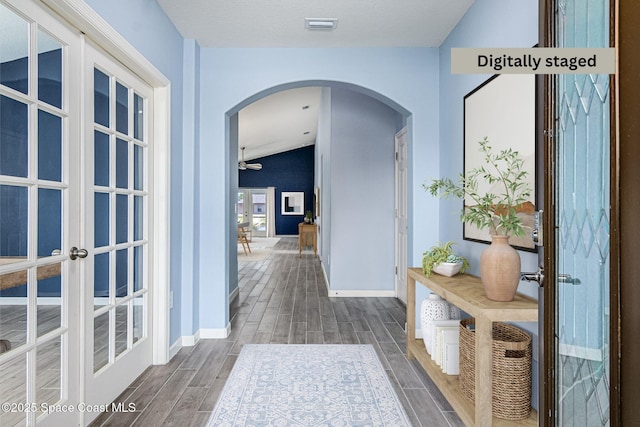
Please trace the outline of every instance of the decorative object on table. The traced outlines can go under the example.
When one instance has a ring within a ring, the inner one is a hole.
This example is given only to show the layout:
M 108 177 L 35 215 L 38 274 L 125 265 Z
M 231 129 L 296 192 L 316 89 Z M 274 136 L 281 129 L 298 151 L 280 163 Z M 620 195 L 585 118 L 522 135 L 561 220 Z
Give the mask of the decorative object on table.
M 526 227 L 533 227 L 536 198 L 535 194 L 536 184 L 536 123 L 536 101 L 535 97 L 536 83 L 534 75 L 503 75 L 492 76 L 463 98 L 464 114 L 464 148 L 463 171 L 465 175 L 486 164 L 485 157 L 478 154 L 476 142 L 489 135 L 495 152 L 511 149 L 518 152 L 522 161 L 522 169 L 526 174 L 522 179 L 532 190 L 516 212 Z M 491 239 L 488 229 L 479 228 L 467 221 L 463 228 L 463 239 L 490 243 Z M 536 252 L 536 247 L 529 232 L 520 236 L 510 235 L 510 244 L 520 250 Z M 501 191 L 488 182 L 479 182 L 478 193 L 487 193 Z M 465 196 L 465 205 L 470 205 L 476 202 Z
M 468 261 L 463 257 L 455 254 L 453 250 L 454 242 L 449 241 L 444 244 L 440 244 L 433 246 L 427 251 L 423 253 L 423 257 L 422 264 L 423 272 L 428 278 L 433 272 L 450 277 L 460 272 L 466 271 L 469 267 Z
M 450 306 L 448 302 L 435 293 L 432 293 L 422 301 L 420 310 L 421 316 L 421 328 L 423 340 L 428 353 L 431 354 L 433 350 L 431 343 L 432 343 L 430 334 L 431 330 L 431 322 L 438 320 L 450 320 Z
M 509 420 L 519 420 L 527 418 L 531 411 L 531 388 L 532 350 L 531 337 L 524 331 L 512 325 L 500 322 L 493 322 L 492 339 L 492 370 L 493 374 L 492 383 L 492 408 L 493 416 Z M 459 380 L 461 393 L 472 402 L 475 402 L 475 319 L 469 318 L 460 321 L 459 340 L 459 359 L 460 367 Z
M 306 223 L 312 223 L 313 221 L 313 214 L 311 210 L 307 210 L 305 214 L 304 221 Z
M 523 170 L 523 160 L 517 151 L 508 148 L 495 154 L 486 136 L 479 144 L 482 155 L 486 164 L 459 176 L 457 183 L 448 178 L 432 179 L 430 185 L 423 184 L 423 188 L 435 196 L 466 198 L 460 217 L 463 222 L 471 223 L 480 229 L 489 229 L 492 239 L 492 244 L 482 252 L 480 263 L 481 277 L 487 297 L 495 301 L 513 301 L 520 279 L 520 255 L 508 242 L 509 236 L 522 236 L 524 232 L 523 220 L 518 212 L 525 206 L 532 191 L 527 180 L 527 171 Z M 495 186 L 495 189 L 479 190 L 481 181 Z M 475 204 L 467 205 L 467 200 L 471 200 Z

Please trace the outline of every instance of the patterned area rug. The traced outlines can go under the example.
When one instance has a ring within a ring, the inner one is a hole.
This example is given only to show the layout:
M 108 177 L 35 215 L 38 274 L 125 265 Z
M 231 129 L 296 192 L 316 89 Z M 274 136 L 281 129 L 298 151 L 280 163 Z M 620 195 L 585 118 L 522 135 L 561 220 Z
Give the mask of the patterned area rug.
M 207 425 L 212 426 L 345 426 L 387 426 L 398 427 L 411 425 L 375 352 L 371 345 L 298 345 L 246 344 L 242 349 Z

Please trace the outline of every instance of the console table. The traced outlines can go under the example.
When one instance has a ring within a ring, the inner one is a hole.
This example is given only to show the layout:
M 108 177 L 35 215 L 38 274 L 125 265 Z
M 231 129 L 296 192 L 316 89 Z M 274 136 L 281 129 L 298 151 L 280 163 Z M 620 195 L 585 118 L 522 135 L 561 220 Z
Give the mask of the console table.
M 317 224 L 313 223 L 299 223 L 298 227 L 299 241 L 299 255 L 301 257 L 302 247 L 307 246 L 313 246 L 314 251 L 314 255 L 317 255 Z
M 504 420 L 492 417 L 492 325 L 493 321 L 511 322 L 515 321 L 534 322 L 538 320 L 538 305 L 536 300 L 517 294 L 512 302 L 497 302 L 489 300 L 485 295 L 480 278 L 466 274 L 461 274 L 451 277 L 442 276 L 435 274 L 427 278 L 420 268 L 409 268 L 407 276 L 407 358 L 417 360 L 456 411 L 463 422 L 469 426 L 538 426 L 538 414 L 533 409 L 529 418 L 519 421 Z M 423 341 L 415 339 L 416 321 L 416 281 L 475 318 L 476 331 L 475 392 L 476 400 L 475 405 L 461 394 L 458 376 L 444 374 L 426 351 Z

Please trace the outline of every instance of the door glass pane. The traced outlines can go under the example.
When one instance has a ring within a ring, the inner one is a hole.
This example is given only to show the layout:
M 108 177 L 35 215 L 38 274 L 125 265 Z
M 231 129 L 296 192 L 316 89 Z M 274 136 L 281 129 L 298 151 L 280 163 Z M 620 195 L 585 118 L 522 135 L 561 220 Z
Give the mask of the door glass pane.
M 26 401 L 26 355 L 23 355 L 9 361 L 0 365 L 0 384 L 3 384 L 0 388 L 0 401 L 3 403 L 16 404 L 24 404 Z M 0 425 L 4 426 L 25 425 L 26 411 L 0 411 Z
M 15 90 L 26 94 L 28 91 L 28 75 L 29 27 L 27 22 L 5 6 L 0 3 L 0 27 L 2 30 L 2 49 L 0 49 L 0 83 Z
M 140 339 L 144 336 L 144 295 L 140 295 L 133 299 L 133 343 L 137 342 Z
M 38 99 L 59 108 L 62 108 L 62 47 L 60 43 L 45 32 L 39 29 L 38 34 Z
M 128 250 L 126 249 L 116 251 L 116 297 L 124 297 L 128 295 Z
M 128 142 L 118 138 L 116 141 L 116 187 L 125 189 L 128 188 Z
M 138 145 L 134 145 L 134 190 L 143 190 L 144 179 L 143 178 L 144 174 L 143 155 L 144 151 L 143 147 Z
M 128 238 L 128 195 L 117 194 L 116 197 L 116 244 L 127 242 Z
M 109 219 L 110 205 L 109 194 L 96 192 L 94 195 L 94 232 L 95 246 L 96 248 L 109 245 Z
M 54 251 L 60 251 L 62 247 L 62 222 L 63 218 L 62 205 L 62 191 L 58 190 L 39 188 L 38 191 L 38 256 L 41 257 L 51 256 Z
M 116 319 L 116 323 L 115 328 L 116 328 L 115 337 L 115 355 L 116 357 L 127 349 L 127 342 L 128 308 L 128 303 L 117 306 L 115 310 Z
M 96 68 L 94 71 L 94 122 L 104 126 L 109 127 L 110 118 L 109 99 L 109 77 Z
M 3 257 L 2 263 L 7 263 L 23 261 L 27 255 L 28 209 L 28 191 L 26 187 L 13 186 L 9 185 L 0 185 L 0 218 L 2 218 L 2 223 L 0 229 L 0 257 Z
M 20 177 L 27 177 L 28 173 L 28 109 L 26 104 L 20 102 L 4 96 L 0 96 L 0 127 L 1 131 L 0 146 L 0 175 L 6 175 Z
M 96 186 L 100 186 L 109 187 L 109 136 L 99 131 L 94 131 L 94 182 Z
M 129 113 L 128 108 L 128 89 L 124 86 L 118 82 L 116 82 L 116 130 L 121 133 L 128 134 L 128 117 Z
M 109 253 L 99 254 L 94 256 L 94 301 L 95 309 L 98 309 L 102 306 L 108 304 L 109 290 L 110 269 L 109 266 Z
M 133 107 L 134 111 L 133 117 L 134 129 L 134 138 L 140 141 L 144 141 L 144 107 L 143 98 L 137 94 L 134 94 L 134 103 Z
M 26 343 L 27 333 L 27 307 L 26 303 L 27 298 L 27 271 L 24 270 L 16 272 L 0 275 L 0 284 L 2 289 L 0 296 L 5 297 L 18 297 L 26 301 L 22 304 L 0 304 L 0 341 L 0 354 L 14 349 Z
M 143 261 L 144 263 L 143 254 L 143 246 L 135 246 L 134 249 L 134 271 L 133 269 L 134 277 L 134 292 L 136 292 L 143 288 Z
M 143 229 L 144 213 L 143 200 L 144 200 L 142 196 L 134 196 L 134 240 L 143 240 Z
M 40 410 L 43 404 L 53 405 L 61 399 L 61 377 L 62 371 L 61 366 L 62 356 L 62 337 L 57 338 L 42 345 L 37 347 L 36 380 L 36 400 Z
M 94 373 L 96 372 L 107 364 L 109 360 L 109 312 L 106 312 L 94 318 L 94 331 L 93 335 L 94 341 Z
M 61 281 L 62 278 L 60 274 L 61 266 L 60 262 L 55 264 L 43 266 L 38 268 L 38 276 L 43 278 L 37 281 L 38 302 L 37 311 L 37 335 L 40 337 L 56 329 L 61 327 L 62 304 Z
M 62 118 L 40 110 L 38 112 L 38 179 L 62 182 Z
M 555 281 L 557 299 L 556 304 L 556 335 L 558 350 L 556 357 L 556 385 L 558 400 L 557 425 L 603 426 L 609 423 L 609 245 L 609 170 L 610 158 L 609 75 L 576 75 L 566 74 L 557 76 L 557 116 L 559 125 L 556 158 L 557 168 L 557 271 L 560 275 Z M 561 0 L 559 4 L 557 23 L 559 30 L 558 47 L 608 47 L 609 19 L 609 1 L 585 2 L 574 0 Z

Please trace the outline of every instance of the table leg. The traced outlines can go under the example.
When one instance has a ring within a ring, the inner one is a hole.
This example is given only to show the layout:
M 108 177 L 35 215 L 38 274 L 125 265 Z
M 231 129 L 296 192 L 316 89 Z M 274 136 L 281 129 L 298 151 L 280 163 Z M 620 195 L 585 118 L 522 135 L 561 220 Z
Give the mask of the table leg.
M 407 315 L 406 328 L 407 328 L 406 335 L 407 336 L 406 343 L 406 357 L 410 360 L 415 358 L 410 349 L 409 343 L 413 343 L 415 340 L 415 333 L 416 303 L 416 294 L 415 290 L 416 286 L 416 280 L 408 275 L 407 276 L 407 300 L 406 311 Z
M 492 325 L 492 321 L 483 316 L 477 316 L 475 319 L 476 328 L 475 345 L 476 356 L 475 365 L 475 425 L 480 426 L 492 426 Z

